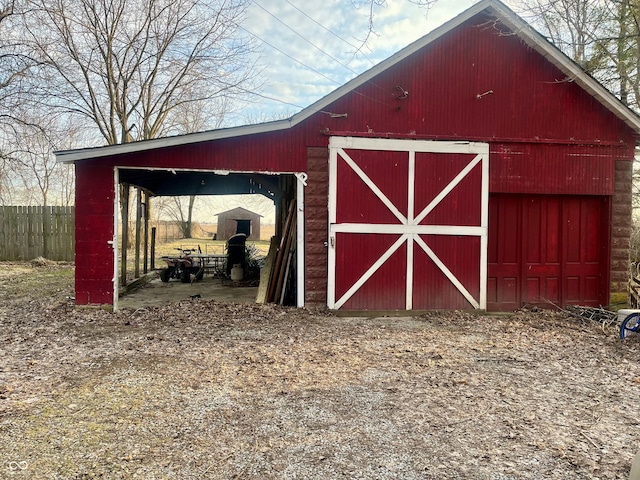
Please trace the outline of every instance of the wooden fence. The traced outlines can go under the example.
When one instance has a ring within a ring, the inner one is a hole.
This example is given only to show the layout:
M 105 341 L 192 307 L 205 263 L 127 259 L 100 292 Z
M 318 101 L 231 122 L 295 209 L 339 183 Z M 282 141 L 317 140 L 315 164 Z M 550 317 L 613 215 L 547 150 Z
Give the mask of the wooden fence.
M 11 206 L 9 207 L 0 207 L 0 260 L 6 261 L 23 260 L 28 260 L 40 257 L 58 261 L 74 261 L 74 207 Z

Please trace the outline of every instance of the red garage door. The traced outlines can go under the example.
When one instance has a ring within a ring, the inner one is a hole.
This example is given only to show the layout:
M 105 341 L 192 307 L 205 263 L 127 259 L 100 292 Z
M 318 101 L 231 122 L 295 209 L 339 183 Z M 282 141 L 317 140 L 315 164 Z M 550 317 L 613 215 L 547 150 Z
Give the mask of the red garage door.
M 374 310 L 453 309 L 484 309 L 486 304 L 486 260 L 488 201 L 488 144 L 332 137 L 330 142 L 329 251 L 328 306 L 335 309 Z
M 548 196 L 492 195 L 490 202 L 489 232 L 488 309 L 508 311 L 527 305 L 546 306 L 576 304 L 591 306 L 603 305 L 607 302 L 608 262 L 606 252 L 608 230 L 607 221 L 608 204 L 607 197 L 587 196 Z

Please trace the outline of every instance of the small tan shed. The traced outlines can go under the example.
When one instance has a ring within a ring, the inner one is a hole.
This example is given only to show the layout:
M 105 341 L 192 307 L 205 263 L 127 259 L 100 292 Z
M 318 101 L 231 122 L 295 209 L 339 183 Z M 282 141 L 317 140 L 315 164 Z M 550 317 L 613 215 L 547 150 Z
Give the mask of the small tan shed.
M 255 240 L 260 240 L 260 220 L 262 216 L 241 207 L 239 207 L 223 212 L 217 214 L 218 219 L 217 234 L 216 236 L 217 240 L 227 240 L 237 233 L 244 233 L 248 239 Z

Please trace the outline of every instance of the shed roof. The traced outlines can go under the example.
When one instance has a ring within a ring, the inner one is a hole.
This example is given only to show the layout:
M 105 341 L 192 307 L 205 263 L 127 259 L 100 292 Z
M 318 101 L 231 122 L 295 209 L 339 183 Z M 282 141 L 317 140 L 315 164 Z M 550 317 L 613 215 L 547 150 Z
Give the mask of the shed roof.
M 232 209 L 215 214 L 215 216 L 229 216 L 235 214 L 241 213 L 246 215 L 250 215 L 259 217 L 263 217 L 264 216 L 257 213 L 256 213 L 242 207 L 237 207 Z
M 485 12 L 495 17 L 508 27 L 531 48 L 543 56 L 564 73 L 569 80 L 575 82 L 633 130 L 640 135 L 640 117 L 573 61 L 504 4 L 498 0 L 483 0 L 375 66 L 345 84 L 288 119 L 257 124 L 226 128 L 170 137 L 99 147 L 59 151 L 55 153 L 59 162 L 70 163 L 82 160 L 215 140 L 289 129 L 297 125 L 316 113 L 321 112 L 329 105 L 400 62 L 480 13 Z

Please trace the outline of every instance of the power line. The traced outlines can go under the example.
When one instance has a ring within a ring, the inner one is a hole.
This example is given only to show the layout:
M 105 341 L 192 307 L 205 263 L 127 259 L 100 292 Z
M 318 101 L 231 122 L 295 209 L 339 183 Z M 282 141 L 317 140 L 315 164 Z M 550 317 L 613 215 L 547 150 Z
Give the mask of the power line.
M 237 24 L 238 27 L 246 32 L 250 35 L 256 38 L 265 44 L 299 64 L 312 71 L 320 75 L 324 78 L 337 85 L 341 85 L 341 83 L 329 77 L 321 72 L 290 55 L 285 52 L 271 43 L 265 40 L 256 34 L 250 31 L 246 28 L 242 26 Z
M 302 110 L 308 107 L 306 107 L 290 102 L 279 99 L 271 96 L 241 88 L 244 92 L 250 95 L 256 96 L 264 99 L 274 101 L 280 103 L 298 108 Z
M 253 0 L 253 3 L 273 18 L 279 22 L 292 32 L 297 35 L 319 51 L 340 65 L 348 70 L 355 75 L 358 75 L 358 73 L 324 50 L 320 47 L 316 45 L 302 34 L 298 32 L 272 13 L 259 4 L 256 0 Z
M 340 87 L 344 84 L 337 81 L 318 70 L 299 60 L 241 25 L 236 24 L 236 26 L 283 55 Z M 276 20 L 315 48 L 355 75 L 361 75 L 316 45 L 276 16 L 253 0 L 254 4 Z M 384 105 L 391 106 L 389 103 L 373 98 L 354 89 L 350 91 L 362 97 Z M 297 7 L 287 0 L 285 1 L 333 35 L 350 45 L 348 42 L 314 20 L 303 12 Z M 268 97 L 263 95 L 258 95 L 264 98 L 300 108 L 306 108 L 289 102 L 272 97 Z M 371 80 L 366 81 L 381 91 L 387 91 Z
M 316 20 L 298 7 L 288 0 L 283 0 L 307 18 L 326 31 L 346 44 L 355 49 L 352 59 L 355 58 L 356 53 L 360 53 L 372 64 L 370 65 L 375 65 L 375 62 L 370 58 L 363 52 L 362 53 L 361 48 L 353 44 L 338 34 L 328 28 Z

